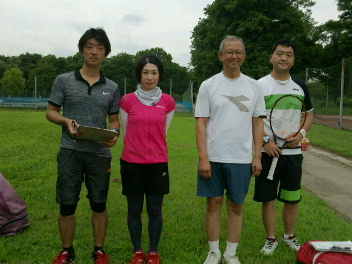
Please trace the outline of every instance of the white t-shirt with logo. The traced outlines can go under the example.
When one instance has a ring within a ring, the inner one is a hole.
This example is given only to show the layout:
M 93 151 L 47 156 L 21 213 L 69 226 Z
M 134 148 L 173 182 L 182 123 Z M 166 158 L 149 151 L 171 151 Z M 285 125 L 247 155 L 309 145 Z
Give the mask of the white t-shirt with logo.
M 266 117 L 265 106 L 262 87 L 257 81 L 243 74 L 237 79 L 233 79 L 227 78 L 222 72 L 213 76 L 202 83 L 200 87 L 195 110 L 195 117 L 208 117 L 207 130 L 207 148 L 209 160 L 214 162 L 247 164 L 252 162 L 252 148 L 253 144 L 252 121 L 252 117 Z

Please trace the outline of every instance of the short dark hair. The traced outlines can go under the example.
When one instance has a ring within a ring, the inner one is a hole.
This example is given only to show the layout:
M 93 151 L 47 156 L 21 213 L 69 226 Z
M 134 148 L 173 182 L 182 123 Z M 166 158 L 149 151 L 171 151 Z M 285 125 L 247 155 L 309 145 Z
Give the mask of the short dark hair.
M 105 31 L 101 28 L 90 28 L 83 34 L 79 41 L 78 46 L 80 52 L 82 53 L 83 51 L 84 46 L 89 39 L 93 38 L 104 45 L 105 49 L 105 55 L 107 56 L 111 51 L 111 47 L 110 42 Z
M 164 68 L 162 62 L 154 55 L 147 55 L 143 56 L 137 61 L 135 70 L 135 74 L 138 81 L 141 82 L 141 76 L 143 68 L 147 63 L 150 63 L 156 65 L 158 69 L 159 73 L 159 81 L 162 79 L 164 71 Z
M 292 47 L 294 53 L 295 55 L 296 48 L 294 44 L 290 41 L 285 39 L 279 39 L 281 40 L 277 40 L 274 44 L 272 48 L 272 54 L 274 53 L 277 47 L 277 46 L 281 45 L 280 46 L 288 47 Z

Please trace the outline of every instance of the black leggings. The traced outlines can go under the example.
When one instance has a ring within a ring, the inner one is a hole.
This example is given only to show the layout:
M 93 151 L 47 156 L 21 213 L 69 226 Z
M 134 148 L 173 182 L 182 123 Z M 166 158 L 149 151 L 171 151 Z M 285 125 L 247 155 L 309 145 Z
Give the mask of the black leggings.
M 148 227 L 150 244 L 150 250 L 157 251 L 163 227 L 162 205 L 164 196 L 154 196 L 146 195 L 146 202 L 147 210 L 149 221 Z M 127 196 L 128 208 L 128 227 L 132 242 L 135 250 L 142 249 L 141 237 L 142 231 L 142 221 L 141 217 L 143 209 L 144 199 L 144 195 L 131 197 Z

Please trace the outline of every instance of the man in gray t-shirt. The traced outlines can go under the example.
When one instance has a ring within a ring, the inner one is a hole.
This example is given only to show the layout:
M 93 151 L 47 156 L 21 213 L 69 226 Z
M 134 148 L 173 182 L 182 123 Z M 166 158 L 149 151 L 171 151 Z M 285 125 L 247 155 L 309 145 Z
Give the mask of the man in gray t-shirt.
M 103 249 L 108 223 L 106 205 L 110 179 L 111 165 L 111 153 L 110 148 L 116 144 L 118 137 L 108 138 L 103 142 L 97 142 L 93 140 L 80 139 L 81 134 L 76 130 L 80 125 L 114 130 L 119 133 L 120 124 L 118 118 L 120 94 L 117 84 L 102 75 L 100 66 L 111 50 L 110 42 L 104 30 L 99 28 L 91 28 L 85 32 L 78 43 L 79 51 L 85 61 L 82 68 L 58 76 L 54 82 L 46 113 L 47 120 L 62 126 L 62 135 L 59 152 L 57 157 L 58 167 L 58 176 L 56 186 L 56 202 L 60 204 L 59 227 L 63 248 L 53 263 L 73 263 L 75 259 L 75 252 L 73 242 L 75 227 L 75 213 L 81 191 L 82 183 L 85 182 L 92 211 L 92 219 L 94 238 L 94 248 L 91 259 L 96 263 L 109 263 L 109 257 Z M 62 114 L 59 112 L 63 108 Z

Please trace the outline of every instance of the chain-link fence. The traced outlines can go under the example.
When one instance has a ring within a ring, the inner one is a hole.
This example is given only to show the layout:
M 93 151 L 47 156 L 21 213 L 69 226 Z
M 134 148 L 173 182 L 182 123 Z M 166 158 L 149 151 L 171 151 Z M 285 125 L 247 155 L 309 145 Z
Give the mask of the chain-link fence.
M 344 59 L 340 63 L 326 68 L 320 69 L 316 68 L 312 69 L 307 69 L 306 73 L 306 77 L 314 108 L 314 122 L 317 123 L 340 129 L 345 129 L 352 130 L 352 61 Z
M 342 111 L 342 115 L 352 115 L 352 61 L 348 60 L 344 60 L 340 63 L 323 69 L 307 69 L 306 81 L 308 81 L 308 85 L 314 106 L 314 113 L 318 115 L 340 115 L 340 108 Z

